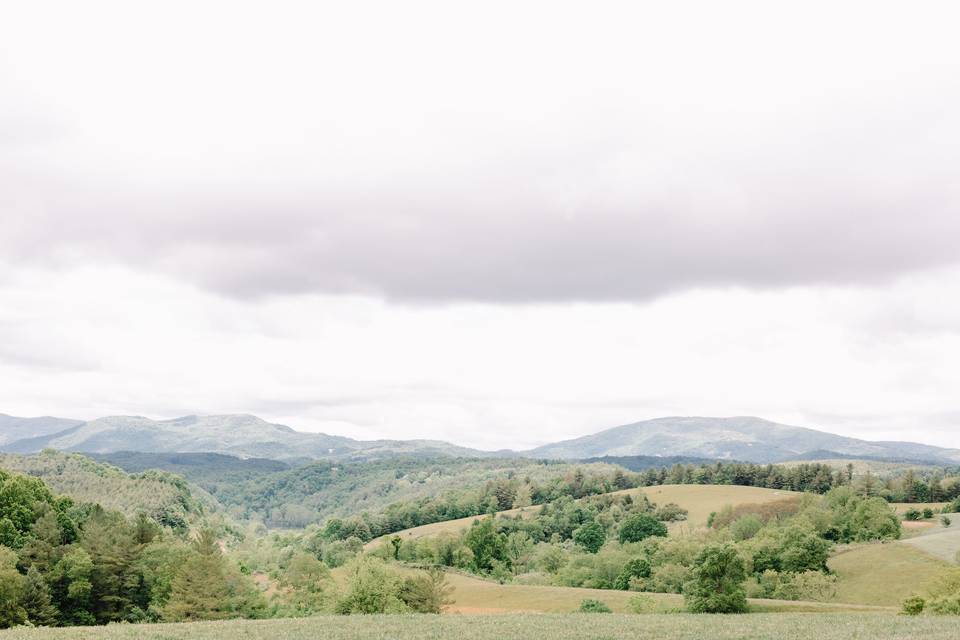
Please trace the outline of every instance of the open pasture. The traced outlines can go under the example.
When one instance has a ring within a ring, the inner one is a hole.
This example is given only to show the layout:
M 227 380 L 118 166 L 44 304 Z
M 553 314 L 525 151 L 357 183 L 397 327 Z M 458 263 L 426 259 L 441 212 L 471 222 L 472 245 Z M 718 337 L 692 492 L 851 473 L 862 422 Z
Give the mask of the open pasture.
M 820 640 L 951 640 L 957 637 L 958 624 L 953 618 L 910 617 L 864 613 L 766 613 L 735 616 L 680 614 L 625 615 L 609 614 L 516 614 L 496 616 L 459 615 L 376 615 L 343 617 L 325 616 L 310 618 L 254 621 L 234 621 L 164 625 L 116 625 L 98 628 L 16 629 L 0 633 L 0 640 L 274 640 L 313 640 L 318 637 L 327 640 L 442 640 L 452 638 L 463 640 L 516 640 L 546 636 L 552 640 L 658 640 L 666 637 L 675 640 L 779 640 L 793 638 L 816 638 Z

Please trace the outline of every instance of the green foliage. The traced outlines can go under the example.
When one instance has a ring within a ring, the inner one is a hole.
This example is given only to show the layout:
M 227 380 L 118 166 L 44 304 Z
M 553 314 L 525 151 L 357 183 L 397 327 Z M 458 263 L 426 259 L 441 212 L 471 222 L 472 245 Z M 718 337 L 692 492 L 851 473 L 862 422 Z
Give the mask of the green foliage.
M 577 610 L 582 613 L 612 613 L 612 611 L 604 602 L 594 599 L 584 599 Z
M 204 529 L 197 534 L 172 583 L 169 599 L 163 610 L 163 618 L 168 621 L 183 621 L 216 620 L 237 617 L 255 617 L 264 608 L 264 604 L 249 579 L 225 559 L 215 535 L 210 529 Z
M 203 513 L 214 508 L 214 500 L 195 496 L 188 485 L 183 479 L 167 473 L 151 471 L 136 475 L 131 475 L 115 467 L 98 463 L 80 454 L 69 454 L 45 450 L 42 454 L 28 456 L 0 454 L 0 467 L 32 477 L 24 481 L 32 484 L 34 499 L 52 504 L 52 491 L 69 497 L 77 503 L 99 504 L 106 509 L 129 514 L 143 513 L 162 525 L 183 531 L 192 523 L 200 519 Z M 6 513 L 3 507 L 2 488 L 0 488 L 0 513 Z
M 653 597 L 645 594 L 640 594 L 638 593 L 630 598 L 628 605 L 632 613 L 639 614 L 653 613 L 657 608 L 657 604 Z
M 684 589 L 685 600 L 689 611 L 696 613 L 741 613 L 746 611 L 747 607 L 745 592 L 742 584 L 746 577 L 745 565 L 733 545 L 710 545 L 703 549 L 696 559 L 692 580 Z
M 918 596 L 914 596 L 904 601 L 902 605 L 901 612 L 903 615 L 914 616 L 922 614 L 926 606 L 926 602 L 924 598 Z
M 739 542 L 753 538 L 763 528 L 763 523 L 758 516 L 752 514 L 748 514 L 739 518 L 730 525 L 730 532 L 734 540 Z
M 401 586 L 399 596 L 406 606 L 413 612 L 439 614 L 452 602 L 451 595 L 454 589 L 447 581 L 445 572 L 437 567 L 414 576 L 406 578 Z
M 659 536 L 663 537 L 667 536 L 667 527 L 661 522 L 652 516 L 644 513 L 639 513 L 628 518 L 621 524 L 619 532 L 619 539 L 621 543 L 634 542 L 639 542 L 651 536 Z
M 650 578 L 652 571 L 649 560 L 644 557 L 638 557 L 630 560 L 623 568 L 617 577 L 614 583 L 613 588 L 620 590 L 626 590 L 630 589 L 632 581 L 637 578 L 643 579 Z
M 572 540 L 579 546 L 591 553 L 597 553 L 603 545 L 606 539 L 606 532 L 604 527 L 599 522 L 593 521 L 585 524 L 574 531 Z
M 335 610 L 340 614 L 400 613 L 408 610 L 407 605 L 401 600 L 400 595 L 403 582 L 399 576 L 387 566 L 385 562 L 375 557 L 360 555 L 348 565 L 349 582 L 346 594 L 336 605 Z
M 901 532 L 900 520 L 886 502 L 881 498 L 859 496 L 848 487 L 842 487 L 826 493 L 825 500 L 826 506 L 830 510 L 832 521 L 824 535 L 828 538 L 840 542 L 863 542 L 887 539 L 899 539 Z
M 494 562 L 507 562 L 506 547 L 507 536 L 496 531 L 493 517 L 487 517 L 475 522 L 468 532 L 464 540 L 465 545 L 472 551 L 472 567 L 479 572 L 490 572 L 494 567 Z
M 25 580 L 18 572 L 16 568 L 17 557 L 15 551 L 0 545 L 0 628 L 6 628 L 27 623 L 27 613 L 21 603 L 25 587 Z

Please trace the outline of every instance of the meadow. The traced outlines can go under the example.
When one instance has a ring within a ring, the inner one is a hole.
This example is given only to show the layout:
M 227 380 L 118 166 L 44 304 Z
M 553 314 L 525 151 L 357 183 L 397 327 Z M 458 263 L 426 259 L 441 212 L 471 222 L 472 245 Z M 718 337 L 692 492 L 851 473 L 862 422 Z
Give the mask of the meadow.
M 113 625 L 101 628 L 17 629 L 0 632 L 0 640 L 268 640 L 312 640 L 319 637 L 329 640 L 436 640 L 452 638 L 464 640 L 509 640 L 547 636 L 553 640 L 636 640 L 670 638 L 676 640 L 784 640 L 815 637 L 819 640 L 905 640 L 919 638 L 926 640 L 952 640 L 958 636 L 957 619 L 849 613 L 808 614 L 804 613 L 759 614 L 739 616 L 679 614 L 626 615 L 608 614 L 517 614 L 492 616 L 460 615 L 377 615 L 338 617 L 328 616 L 280 620 L 215 622 L 153 625 Z
M 681 485 L 660 485 L 615 491 L 610 495 L 644 495 L 658 505 L 677 503 L 688 511 L 686 520 L 668 524 L 672 534 L 705 526 L 710 515 L 725 505 L 756 504 L 776 501 L 801 494 L 790 491 L 745 486 L 723 485 Z M 477 517 L 473 516 L 419 526 L 372 540 L 365 546 L 370 551 L 395 536 L 412 540 L 448 533 L 458 533 L 470 527 Z M 532 517 L 539 512 L 540 506 L 530 506 L 498 512 L 496 517 Z

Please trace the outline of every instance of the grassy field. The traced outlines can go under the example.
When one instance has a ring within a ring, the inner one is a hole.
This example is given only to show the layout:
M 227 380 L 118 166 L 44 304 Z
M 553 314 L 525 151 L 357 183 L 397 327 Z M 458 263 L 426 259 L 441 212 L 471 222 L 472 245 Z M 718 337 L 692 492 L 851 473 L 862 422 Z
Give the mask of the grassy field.
M 836 601 L 841 602 L 897 606 L 910 596 L 923 594 L 936 584 L 943 575 L 951 570 L 950 565 L 912 546 L 909 541 L 861 545 L 842 550 L 829 560 L 829 566 L 839 577 Z
M 660 505 L 673 502 L 688 510 L 688 519 L 681 523 L 674 523 L 674 526 L 693 528 L 704 527 L 711 513 L 719 510 L 726 505 L 732 505 L 773 502 L 801 494 L 790 491 L 744 486 L 718 485 L 661 485 L 627 490 L 620 493 L 644 494 L 652 501 Z
M 452 595 L 455 602 L 450 608 L 451 612 L 468 613 L 567 613 L 575 611 L 583 599 L 595 599 L 604 602 L 616 613 L 630 613 L 629 601 L 636 593 L 627 591 L 605 590 L 567 587 L 502 584 L 462 574 L 450 573 L 447 580 L 455 589 Z M 823 612 L 832 611 L 891 612 L 882 607 L 865 606 L 857 604 L 841 604 L 750 599 L 751 610 L 758 612 Z M 675 612 L 683 608 L 683 597 L 676 594 L 644 593 L 652 604 L 651 612 Z
M 946 562 L 955 565 L 955 560 L 960 549 L 960 526 L 947 528 L 937 527 L 921 535 L 916 536 L 904 541 L 903 544 L 911 546 Z
M 748 503 L 761 503 L 779 500 L 798 494 L 794 492 L 753 487 L 721 485 L 661 485 L 613 492 L 614 495 L 630 494 L 636 496 L 644 493 L 651 501 L 661 505 L 673 502 L 688 510 L 688 520 L 670 524 L 671 533 L 675 533 L 705 526 L 710 514 L 728 504 L 733 506 Z M 469 517 L 420 526 L 376 539 L 366 545 L 367 550 L 374 548 L 396 535 L 408 539 L 416 539 L 438 535 L 442 533 L 457 533 L 469 527 L 477 517 Z M 534 516 L 541 507 L 535 506 L 499 512 L 496 516 Z
M 328 617 L 258 621 L 235 621 L 170 625 L 118 625 L 100 628 L 18 629 L 0 632 L 0 640 L 313 640 L 444 640 L 452 638 L 463 640 L 515 640 L 544 637 L 554 640 L 650 640 L 668 638 L 675 640 L 777 640 L 807 638 L 822 640 L 951 640 L 959 636 L 957 619 L 848 613 L 806 614 L 787 613 L 738 616 L 718 616 L 683 614 L 624 615 L 582 614 L 518 614 L 498 616 L 447 615 L 443 616 L 419 615 Z

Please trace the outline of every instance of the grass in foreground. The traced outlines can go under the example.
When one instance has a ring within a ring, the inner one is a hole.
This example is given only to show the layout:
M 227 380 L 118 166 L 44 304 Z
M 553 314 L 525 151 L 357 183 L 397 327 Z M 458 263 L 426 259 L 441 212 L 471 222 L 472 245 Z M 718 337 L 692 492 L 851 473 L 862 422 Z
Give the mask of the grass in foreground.
M 168 625 L 119 625 L 97 628 L 41 629 L 18 629 L 0 632 L 0 640 L 224 640 L 312 640 L 321 637 L 327 640 L 436 640 L 455 638 L 466 640 L 515 640 L 542 637 L 558 640 L 670 639 L 681 640 L 775 640 L 805 638 L 821 640 L 904 640 L 922 637 L 926 640 L 944 640 L 957 638 L 957 621 L 951 618 L 911 617 L 865 614 L 808 614 L 787 613 L 734 616 L 718 616 L 683 614 L 664 615 L 568 614 L 559 615 L 519 614 L 496 616 L 451 615 L 443 616 L 421 615 L 326 617 L 261 621 L 238 621 Z

